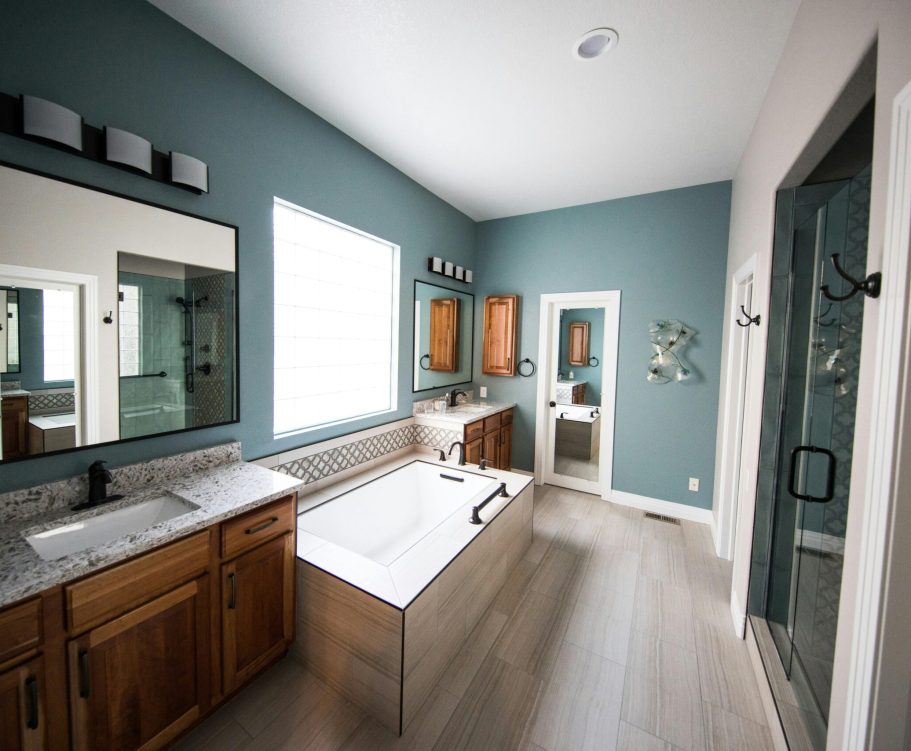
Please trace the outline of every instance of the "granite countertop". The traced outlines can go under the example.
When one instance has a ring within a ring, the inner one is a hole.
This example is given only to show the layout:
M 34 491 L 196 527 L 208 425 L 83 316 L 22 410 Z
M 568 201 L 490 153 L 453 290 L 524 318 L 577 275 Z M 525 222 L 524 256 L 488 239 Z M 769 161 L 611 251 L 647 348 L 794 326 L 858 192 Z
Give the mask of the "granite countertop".
M 556 384 L 563 386 L 573 386 L 578 385 L 587 384 L 587 380 L 558 380 Z
M 78 578 L 277 499 L 301 488 L 304 482 L 293 477 L 240 461 L 232 461 L 154 485 L 147 485 L 127 493 L 126 499 L 76 514 L 68 508 L 52 508 L 26 518 L 9 518 L 0 526 L 0 608 L 46 589 Z M 175 495 L 195 505 L 199 508 L 131 535 L 51 561 L 42 560 L 26 540 L 24 536 L 65 523 L 75 522 L 161 495 Z M 112 493 L 118 492 L 115 481 Z
M 6 389 L 0 390 L 0 399 L 5 398 L 18 397 L 25 396 L 29 396 L 31 392 L 20 388 L 14 389 Z
M 461 404 L 454 408 L 448 408 L 446 413 L 432 412 L 418 413 L 413 416 L 417 423 L 432 425 L 442 423 L 455 424 L 463 426 L 505 410 L 516 407 L 516 402 L 492 402 L 486 401 L 482 403 L 477 402 Z

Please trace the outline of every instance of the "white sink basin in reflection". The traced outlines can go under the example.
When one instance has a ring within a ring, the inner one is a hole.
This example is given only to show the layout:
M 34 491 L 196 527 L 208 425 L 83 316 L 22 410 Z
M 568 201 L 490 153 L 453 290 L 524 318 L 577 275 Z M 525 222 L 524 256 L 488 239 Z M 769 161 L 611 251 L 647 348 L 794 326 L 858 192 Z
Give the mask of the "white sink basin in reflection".
M 173 494 L 164 494 L 126 506 L 92 516 L 62 523 L 58 526 L 28 535 L 26 540 L 43 560 L 56 560 L 76 552 L 101 545 L 148 528 L 199 508 L 195 505 Z
M 466 403 L 448 409 L 448 412 L 457 413 L 474 413 L 486 411 L 491 408 L 487 405 Z

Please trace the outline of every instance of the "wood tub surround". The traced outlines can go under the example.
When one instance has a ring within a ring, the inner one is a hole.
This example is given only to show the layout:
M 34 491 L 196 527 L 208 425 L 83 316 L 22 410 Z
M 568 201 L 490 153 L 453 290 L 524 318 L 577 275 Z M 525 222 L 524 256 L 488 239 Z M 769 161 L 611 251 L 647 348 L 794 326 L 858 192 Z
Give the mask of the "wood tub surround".
M 313 672 L 396 734 L 403 734 L 442 675 L 532 541 L 533 486 L 529 483 L 500 509 L 424 589 L 404 607 L 397 607 L 352 585 L 306 561 L 297 561 L 298 588 L 297 631 L 294 649 Z
M 293 493 L 275 501 L 7 607 L 0 609 L 0 740 L 3 749 L 52 750 L 157 749 L 168 745 L 287 650 L 293 641 L 295 519 L 296 497 Z

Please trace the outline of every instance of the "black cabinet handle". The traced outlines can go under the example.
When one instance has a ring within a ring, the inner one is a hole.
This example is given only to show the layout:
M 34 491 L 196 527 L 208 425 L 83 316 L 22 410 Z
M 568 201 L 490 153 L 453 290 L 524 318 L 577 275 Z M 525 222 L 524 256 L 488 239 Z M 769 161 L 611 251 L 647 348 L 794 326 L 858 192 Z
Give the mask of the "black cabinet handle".
M 230 573 L 228 577 L 231 589 L 230 596 L 228 604 L 229 609 L 236 609 L 236 573 Z
M 835 473 L 837 461 L 833 452 L 828 449 L 809 445 L 794 447 L 791 451 L 788 481 L 788 493 L 797 499 L 817 503 L 828 503 L 834 496 Z M 827 457 L 827 474 L 825 494 L 822 498 L 797 492 L 795 485 L 799 455 L 804 452 L 813 453 L 821 453 Z
M 257 533 L 269 527 L 278 522 L 278 517 L 274 516 L 269 519 L 259 524 L 245 530 L 245 534 L 249 535 Z
M 90 694 L 89 656 L 88 650 L 80 650 L 78 654 L 79 688 L 79 694 L 80 698 L 88 698 Z
M 31 730 L 37 730 L 39 723 L 39 712 L 38 701 L 37 678 L 34 676 L 29 676 L 26 680 L 24 685 L 26 697 L 27 714 L 26 715 L 26 727 Z

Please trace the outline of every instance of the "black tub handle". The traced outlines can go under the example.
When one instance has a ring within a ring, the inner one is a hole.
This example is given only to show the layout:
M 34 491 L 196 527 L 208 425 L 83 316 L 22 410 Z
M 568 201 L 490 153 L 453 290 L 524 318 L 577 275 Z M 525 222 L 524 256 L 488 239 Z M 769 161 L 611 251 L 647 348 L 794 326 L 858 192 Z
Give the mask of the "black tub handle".
M 791 451 L 788 481 L 788 491 L 791 496 L 797 499 L 817 503 L 828 503 L 834 496 L 835 473 L 837 461 L 833 452 L 827 449 L 810 445 L 795 446 Z M 825 495 L 821 497 L 817 497 L 797 492 L 795 485 L 799 456 L 802 452 L 815 453 L 820 453 L 826 456 L 828 461 Z

